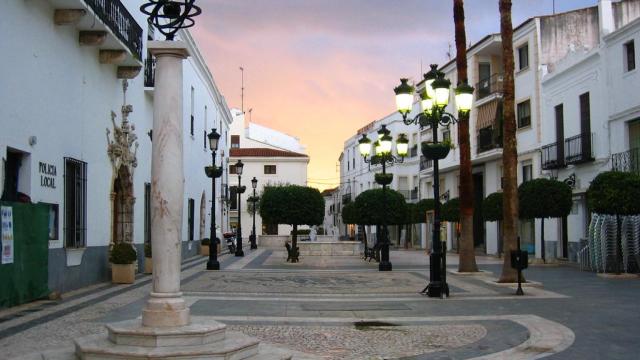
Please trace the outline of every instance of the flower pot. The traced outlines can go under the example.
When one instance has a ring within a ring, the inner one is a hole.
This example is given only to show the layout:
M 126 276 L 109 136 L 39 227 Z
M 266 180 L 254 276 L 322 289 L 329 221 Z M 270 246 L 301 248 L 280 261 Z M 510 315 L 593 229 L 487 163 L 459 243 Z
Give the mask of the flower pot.
M 450 151 L 450 145 L 443 143 L 435 143 L 423 142 L 421 145 L 421 149 L 422 153 L 425 158 L 435 160 L 439 160 L 443 159 L 447 156 Z
M 376 173 L 374 177 L 377 184 L 378 183 L 380 185 L 390 185 L 393 179 L 393 174 L 386 174 Z
M 130 284 L 134 283 L 135 279 L 135 264 L 111 264 L 112 268 L 112 283 L 121 284 Z
M 209 245 L 201 245 L 200 252 L 201 255 L 204 256 L 209 256 Z
M 153 267 L 152 258 L 148 257 L 145 257 L 144 268 L 144 273 L 147 274 L 151 274 L 152 272 Z

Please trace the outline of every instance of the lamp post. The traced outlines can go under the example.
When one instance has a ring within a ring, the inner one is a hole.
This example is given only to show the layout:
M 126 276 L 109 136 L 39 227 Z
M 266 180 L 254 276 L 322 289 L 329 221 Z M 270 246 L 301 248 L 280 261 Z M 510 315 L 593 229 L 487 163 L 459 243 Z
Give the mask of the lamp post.
M 404 134 L 400 134 L 396 142 L 396 151 L 399 158 L 392 154 L 392 138 L 389 131 L 386 127 L 386 125 L 382 125 L 378 133 L 378 140 L 373 144 L 375 155 L 370 158 L 367 157 L 371 154 L 372 148 L 372 142 L 364 133 L 359 142 L 359 150 L 366 163 L 382 165 L 382 174 L 376 174 L 375 179 L 377 183 L 383 186 L 383 208 L 386 208 L 386 188 L 392 181 L 394 175 L 387 176 L 386 171 L 386 164 L 402 163 L 408 151 L 408 140 Z M 389 236 L 386 217 L 385 215 L 382 226 L 382 242 L 381 257 L 379 265 L 379 271 L 392 271 L 392 265 L 389 259 Z
M 211 244 L 209 248 L 209 259 L 206 266 L 207 270 L 220 270 L 220 265 L 217 258 L 217 240 L 215 232 L 215 200 L 216 196 L 215 187 L 215 179 L 222 175 L 222 167 L 216 167 L 215 162 L 216 153 L 221 134 L 217 133 L 216 129 L 212 129 L 212 131 L 207 135 L 209 143 L 209 147 L 212 152 L 212 165 L 205 167 L 206 176 L 211 178 L 212 193 L 211 210 L 211 215 L 210 234 Z
M 255 176 L 251 181 L 252 186 L 253 190 L 253 195 L 252 199 L 253 207 L 253 217 L 252 234 L 250 238 L 251 245 L 251 249 L 257 249 L 256 238 L 256 227 L 255 222 L 257 197 L 256 196 L 256 190 L 258 181 Z
M 235 164 L 236 172 L 238 176 L 238 190 L 237 188 L 238 196 L 238 226 L 236 234 L 237 241 L 237 245 L 235 255 L 236 257 L 240 257 L 244 256 L 242 245 L 242 234 L 241 219 L 242 215 L 241 208 L 241 194 L 247 189 L 241 185 L 241 178 L 243 170 L 244 165 L 241 160 L 237 160 L 239 161 Z
M 413 107 L 415 88 L 408 83 L 408 79 L 401 79 L 401 84 L 395 88 L 397 110 L 401 113 L 405 125 L 419 124 L 421 128 L 428 126 L 432 129 L 432 142 L 422 142 L 422 152 L 425 157 L 433 160 L 433 182 L 435 203 L 434 208 L 434 222 L 432 238 L 432 251 L 430 255 L 430 278 L 428 286 L 422 292 L 431 297 L 449 297 L 449 289 L 446 279 L 446 242 L 443 246 L 440 237 L 440 203 L 439 166 L 438 161 L 446 157 L 450 149 L 450 144 L 438 141 L 438 126 L 447 127 L 458 122 L 457 118 L 452 114 L 444 111 L 449 102 L 451 82 L 444 77 L 444 73 L 438 70 L 438 65 L 431 65 L 431 70 L 424 75 L 424 89 L 420 94 L 420 102 L 421 112 L 413 119 L 407 118 Z M 455 91 L 456 104 L 459 114 L 468 114 L 472 106 L 474 89 L 465 82 L 459 84 Z

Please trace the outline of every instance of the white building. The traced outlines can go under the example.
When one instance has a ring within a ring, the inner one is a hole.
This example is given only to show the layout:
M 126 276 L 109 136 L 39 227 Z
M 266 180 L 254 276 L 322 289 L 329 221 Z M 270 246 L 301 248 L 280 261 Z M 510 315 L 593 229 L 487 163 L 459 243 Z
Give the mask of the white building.
M 377 139 L 379 130 L 384 125 L 394 140 L 394 147 L 393 154 L 400 160 L 395 150 L 395 142 L 400 134 L 405 134 L 409 142 L 409 152 L 401 163 L 387 164 L 386 172 L 395 175 L 389 188 L 397 191 L 404 195 L 405 199 L 410 202 L 417 202 L 420 197 L 419 180 L 417 171 L 419 164 L 419 127 L 415 125 L 408 126 L 403 123 L 401 115 L 396 112 L 381 119 L 372 122 L 357 131 L 357 133 L 345 141 L 344 148 L 340 158 L 340 195 L 336 208 L 339 213 L 339 230 L 342 237 L 355 237 L 357 229 L 352 225 L 342 224 L 341 212 L 344 205 L 354 200 L 362 192 L 370 189 L 382 187 L 375 182 L 375 173 L 382 173 L 382 166 L 369 164 L 361 155 L 358 148 L 358 141 L 364 134 L 370 139 Z M 400 246 L 405 246 L 406 234 L 403 227 L 390 225 L 389 230 L 391 243 Z M 426 239 L 423 228 L 422 234 L 410 237 L 414 240 L 406 245 L 407 247 L 424 248 Z M 367 231 L 375 231 L 374 228 Z
M 242 185 L 246 187 L 246 192 L 241 195 L 240 209 L 241 213 L 241 225 L 244 249 L 251 234 L 253 217 L 252 206 L 247 200 L 254 193 L 250 181 L 255 177 L 258 181 L 255 195 L 260 196 L 265 186 L 288 184 L 306 186 L 307 182 L 307 168 L 310 158 L 304 153 L 306 149 L 297 138 L 255 123 L 245 124 L 245 117 L 241 110 L 232 109 L 233 121 L 230 132 L 230 155 L 228 163 L 228 171 L 230 175 L 228 181 L 228 197 L 230 212 L 229 222 L 230 228 L 236 228 L 238 224 L 238 203 L 236 189 L 238 185 L 238 177 L 235 173 L 235 165 L 239 159 L 244 163 L 242 178 Z M 292 229 L 291 225 L 281 224 L 263 224 L 258 211 L 256 211 L 256 235 L 288 235 Z
M 339 226 L 340 222 L 338 218 L 340 214 L 337 210 L 339 187 L 328 189 L 324 190 L 321 194 L 325 201 L 325 211 L 324 220 L 322 226 L 325 235 L 335 236 L 339 236 Z
M 136 245 L 140 262 L 143 257 L 142 244 L 150 239 L 149 218 L 150 177 L 153 109 L 153 70 L 151 61 L 147 61 L 146 40 L 154 37 L 148 32 L 146 19 L 139 9 L 139 1 L 78 2 L 70 8 L 62 7 L 65 2 L 53 1 L 32 2 L 10 1 L 0 3 L 0 11 L 8 18 L 0 23 L 0 31 L 13 35 L 0 43 L 0 52 L 13 55 L 3 58 L 0 75 L 3 79 L 0 101 L 0 154 L 2 161 L 0 188 L 4 200 L 15 201 L 18 194 L 34 203 L 52 204 L 47 259 L 36 259 L 47 264 L 49 290 L 66 291 L 109 279 L 108 246 L 115 241 L 131 241 Z M 185 182 L 183 256 L 192 256 L 197 250 L 194 240 L 207 236 L 208 205 L 202 210 L 211 198 L 210 181 L 202 169 L 211 162 L 211 155 L 204 145 L 204 133 L 214 127 L 227 136 L 231 118 L 228 108 L 191 36 L 185 31 L 177 35 L 186 45 L 192 56 L 184 62 L 183 78 Z M 222 140 L 220 156 L 228 156 L 228 137 Z M 123 79 L 129 79 L 125 99 L 123 96 Z M 123 126 L 123 113 L 129 123 Z M 100 8 L 109 5 L 110 11 Z M 145 62 L 149 67 L 143 71 Z

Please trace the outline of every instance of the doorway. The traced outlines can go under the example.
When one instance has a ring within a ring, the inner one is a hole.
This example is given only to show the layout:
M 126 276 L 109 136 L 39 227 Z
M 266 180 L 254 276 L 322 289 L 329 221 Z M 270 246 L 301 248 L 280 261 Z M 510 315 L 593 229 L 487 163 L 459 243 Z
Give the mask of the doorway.
M 18 201 L 19 186 L 20 178 L 20 171 L 23 160 L 23 153 L 11 149 L 7 149 L 7 154 L 6 161 L 4 164 L 4 178 L 3 191 L 0 198 L 4 201 Z
M 484 178 L 483 173 L 473 173 L 474 199 L 473 231 L 474 245 L 477 252 L 486 253 L 485 232 L 485 225 L 482 212 L 482 203 L 484 199 Z

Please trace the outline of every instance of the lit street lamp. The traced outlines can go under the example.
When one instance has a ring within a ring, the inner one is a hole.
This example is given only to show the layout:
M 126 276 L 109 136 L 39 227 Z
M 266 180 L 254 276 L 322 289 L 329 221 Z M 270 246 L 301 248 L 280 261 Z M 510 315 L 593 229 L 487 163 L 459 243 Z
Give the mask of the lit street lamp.
M 237 160 L 239 161 L 235 164 L 236 172 L 238 176 L 238 186 L 237 190 L 238 196 L 238 226 L 236 231 L 237 245 L 235 255 L 236 257 L 240 257 L 244 256 L 242 245 L 242 240 L 241 217 L 241 194 L 245 192 L 246 188 L 241 185 L 241 178 L 243 170 L 244 165 L 241 160 Z
M 257 199 L 256 195 L 256 191 L 258 180 L 254 176 L 252 180 L 251 180 L 253 191 L 252 204 L 253 202 L 253 218 L 252 233 L 250 237 L 251 249 L 257 249 L 256 238 L 256 229 L 255 220 Z
M 385 124 L 381 128 L 378 132 L 378 139 L 373 145 L 375 153 L 370 159 L 366 158 L 371 154 L 372 148 L 372 142 L 364 133 L 359 142 L 359 150 L 366 163 L 382 165 L 382 173 L 374 175 L 377 183 L 383 186 L 383 204 L 386 208 L 386 187 L 392 182 L 393 174 L 386 174 L 386 164 L 402 163 L 408 151 L 408 140 L 404 134 L 400 134 L 396 142 L 396 151 L 399 158 L 392 154 L 392 138 Z M 389 259 L 389 235 L 387 225 L 386 216 L 383 221 L 381 235 L 382 235 L 381 242 L 381 257 L 379 265 L 379 271 L 392 271 L 392 265 Z
M 212 152 L 212 165 L 205 167 L 205 172 L 207 177 L 211 178 L 212 186 L 211 216 L 210 231 L 210 236 L 209 259 L 207 263 L 207 270 L 218 270 L 221 268 L 217 258 L 217 240 L 215 232 L 215 200 L 216 196 L 215 189 L 215 179 L 222 175 L 222 167 L 216 167 L 215 162 L 216 153 L 221 134 L 217 133 L 216 129 L 212 129 L 212 131 L 207 135 L 209 143 L 209 147 Z
M 412 111 L 415 88 L 408 84 L 408 79 L 401 79 L 401 84 L 395 88 L 397 110 L 400 112 L 406 125 L 417 123 L 422 127 L 429 126 L 432 130 L 432 142 L 422 142 L 422 152 L 425 157 L 433 160 L 433 183 L 435 204 L 434 209 L 434 221 L 432 243 L 433 250 L 430 255 L 430 281 L 428 285 L 422 292 L 426 292 L 429 297 L 449 297 L 449 289 L 446 279 L 446 243 L 442 243 L 440 237 L 440 219 L 439 168 L 438 161 L 445 158 L 449 152 L 451 145 L 447 143 L 439 143 L 438 138 L 438 125 L 446 127 L 459 121 L 453 114 L 444 111 L 449 102 L 451 82 L 444 77 L 444 73 L 438 70 L 438 65 L 431 65 L 431 70 L 423 76 L 425 89 L 420 93 L 420 101 L 421 113 L 411 120 L 406 117 Z M 474 89 L 463 81 L 455 90 L 456 105 L 459 114 L 468 114 L 472 106 Z

